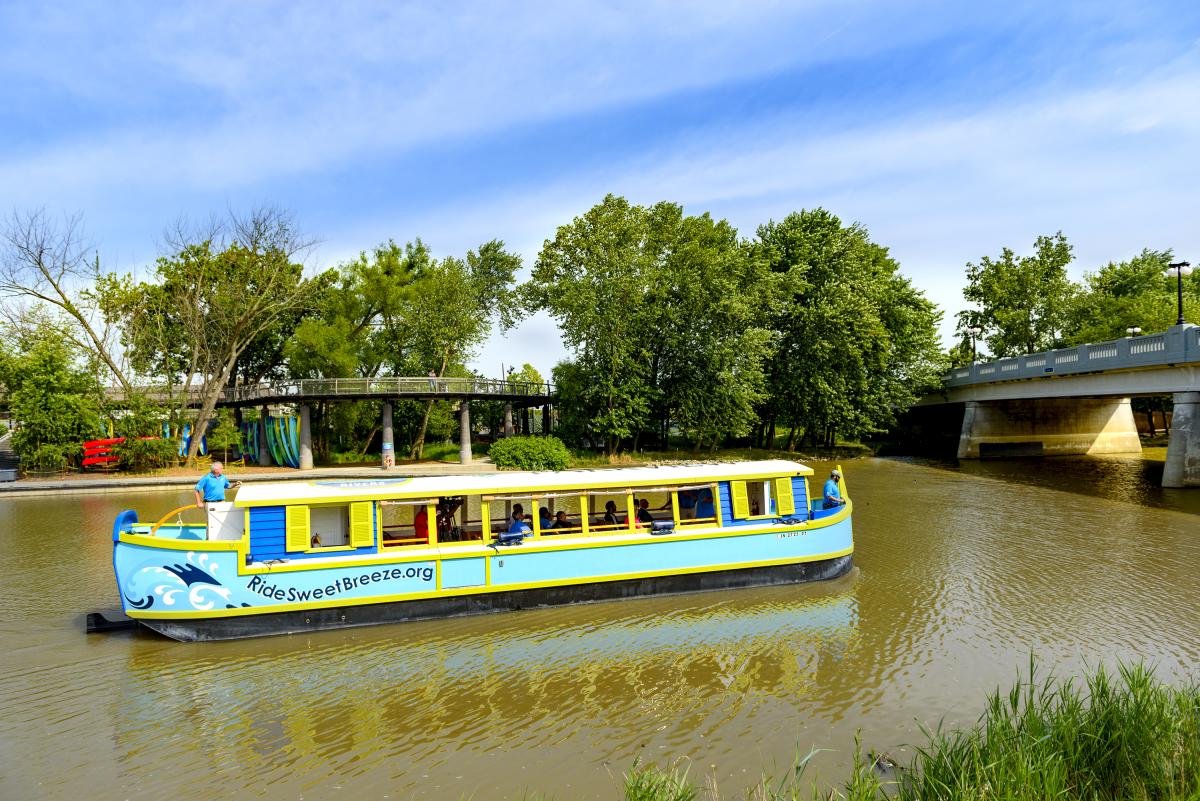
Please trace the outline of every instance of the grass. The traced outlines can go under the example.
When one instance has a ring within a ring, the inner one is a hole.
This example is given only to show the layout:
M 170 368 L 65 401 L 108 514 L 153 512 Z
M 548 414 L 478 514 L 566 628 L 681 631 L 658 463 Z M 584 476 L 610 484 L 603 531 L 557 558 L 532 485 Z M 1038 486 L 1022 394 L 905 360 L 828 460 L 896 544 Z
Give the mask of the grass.
M 764 778 L 746 794 L 752 801 L 814 800 L 879 801 L 889 798 L 908 801 L 1004 799 L 1010 801 L 1057 799 L 1064 801 L 1179 801 L 1200 799 L 1200 686 L 1169 687 L 1158 682 L 1144 665 L 1121 666 L 1115 675 L 1101 667 L 1081 680 L 1037 680 L 1035 666 L 1031 664 L 1029 681 L 990 696 L 978 724 L 967 730 L 925 731 L 926 742 L 917 748 L 912 762 L 882 771 L 877 766 L 891 761 L 886 757 L 864 756 L 856 743 L 854 766 L 848 779 L 838 788 L 821 787 L 805 776 L 806 757 L 783 779 Z M 698 792 L 679 771 L 636 765 L 626 774 L 625 797 L 628 801 L 691 801 Z M 714 783 L 705 788 L 709 801 L 720 801 Z

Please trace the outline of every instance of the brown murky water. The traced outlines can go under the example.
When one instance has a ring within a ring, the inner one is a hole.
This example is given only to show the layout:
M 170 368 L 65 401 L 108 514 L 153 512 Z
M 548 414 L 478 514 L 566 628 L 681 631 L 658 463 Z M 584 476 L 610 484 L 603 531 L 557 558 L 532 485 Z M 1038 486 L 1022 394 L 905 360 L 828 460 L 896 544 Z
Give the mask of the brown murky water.
M 836 781 L 860 730 L 865 747 L 895 751 L 918 738 L 921 722 L 973 723 L 987 691 L 1010 682 L 1036 653 L 1042 670 L 1066 675 L 1099 662 L 1145 658 L 1168 680 L 1187 676 L 1200 657 L 1200 491 L 1164 491 L 1155 486 L 1161 466 L 1114 458 L 975 463 L 959 469 L 897 460 L 867 460 L 847 464 L 849 488 L 856 501 L 857 574 L 838 583 L 693 595 L 227 643 L 179 644 L 146 634 L 84 635 L 79 614 L 116 603 L 110 562 L 112 517 L 127 505 L 149 518 L 187 500 L 177 493 L 0 500 L 0 799 L 316 798 L 491 799 L 542 793 L 561 799 L 619 798 L 620 774 L 638 758 L 664 763 L 683 758 L 694 778 L 714 772 L 726 797 L 736 797 L 765 770 L 778 772 L 812 748 L 830 749 L 813 760 L 822 778 Z

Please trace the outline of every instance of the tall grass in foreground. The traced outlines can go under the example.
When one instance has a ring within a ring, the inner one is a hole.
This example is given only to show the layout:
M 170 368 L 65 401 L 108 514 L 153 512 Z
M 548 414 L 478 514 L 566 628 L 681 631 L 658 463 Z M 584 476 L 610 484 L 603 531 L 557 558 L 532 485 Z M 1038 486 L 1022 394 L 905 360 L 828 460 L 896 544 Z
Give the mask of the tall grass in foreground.
M 1158 683 L 1144 665 L 1122 666 L 1115 676 L 1101 667 L 1082 680 L 1038 680 L 1032 665 L 1029 682 L 1018 682 L 1008 693 L 993 693 L 978 724 L 969 730 L 926 731 L 927 742 L 917 748 L 911 764 L 898 766 L 889 780 L 882 779 L 873 757 L 864 758 L 857 746 L 852 774 L 840 788 L 819 788 L 804 775 L 807 758 L 799 761 L 789 775 L 779 780 L 764 779 L 747 793 L 755 801 L 819 799 L 926 801 L 964 799 L 1143 801 L 1200 799 L 1200 686 L 1173 688 Z M 629 801 L 672 801 L 696 797 L 684 775 L 636 766 L 626 777 L 625 797 Z M 706 786 L 708 799 L 720 799 L 712 782 Z

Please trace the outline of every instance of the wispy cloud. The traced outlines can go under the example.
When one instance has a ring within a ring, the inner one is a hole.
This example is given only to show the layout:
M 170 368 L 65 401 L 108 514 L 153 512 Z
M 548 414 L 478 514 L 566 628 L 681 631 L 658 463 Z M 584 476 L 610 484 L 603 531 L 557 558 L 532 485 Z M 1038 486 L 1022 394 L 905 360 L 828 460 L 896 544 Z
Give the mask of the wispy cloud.
M 962 4 L 938 0 L 899 5 L 874 0 L 679 4 L 624 0 L 609 3 L 475 4 L 211 3 L 166 7 L 106 2 L 0 6 L 0 206 L 83 210 L 100 247 L 124 266 L 152 258 L 160 227 L 175 217 L 270 201 L 296 209 L 303 224 L 325 239 L 319 256 L 326 265 L 385 239 L 423 237 L 442 253 L 460 252 L 495 236 L 533 260 L 544 238 L 611 190 L 643 203 L 666 199 L 728 218 L 747 235 L 764 220 L 817 204 L 865 224 L 949 314 L 958 307 L 963 262 L 1062 227 L 1087 267 L 1152 246 L 1197 253 L 1194 144 L 1200 129 L 1200 9 L 1164 2 Z M 485 348 L 480 364 L 529 360 L 546 370 L 560 354 L 550 322 L 541 317 Z

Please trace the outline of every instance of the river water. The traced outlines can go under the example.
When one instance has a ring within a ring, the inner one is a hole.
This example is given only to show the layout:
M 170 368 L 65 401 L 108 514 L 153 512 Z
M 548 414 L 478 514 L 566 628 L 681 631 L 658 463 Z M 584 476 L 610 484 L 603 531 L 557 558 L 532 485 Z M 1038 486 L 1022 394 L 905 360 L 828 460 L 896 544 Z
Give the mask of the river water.
M 500 799 L 543 793 L 561 799 L 618 799 L 621 773 L 637 760 L 688 767 L 693 778 L 714 776 L 725 797 L 736 798 L 765 771 L 779 774 L 812 748 L 825 749 L 811 763 L 822 780 L 839 780 L 859 731 L 865 747 L 905 756 L 923 724 L 973 724 L 987 692 L 1012 682 L 1036 654 L 1040 672 L 1067 676 L 1102 662 L 1145 659 L 1167 680 L 1184 680 L 1200 659 L 1200 491 L 1159 489 L 1160 466 L 1134 459 L 1057 459 L 948 465 L 874 458 L 847 463 L 848 490 L 855 500 L 856 572 L 839 582 L 639 600 L 226 643 L 180 644 L 143 633 L 84 635 L 80 613 L 117 604 L 111 567 L 111 521 L 127 505 L 151 519 L 188 500 L 186 493 L 0 499 L 0 799 L 318 798 Z

